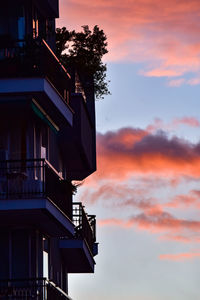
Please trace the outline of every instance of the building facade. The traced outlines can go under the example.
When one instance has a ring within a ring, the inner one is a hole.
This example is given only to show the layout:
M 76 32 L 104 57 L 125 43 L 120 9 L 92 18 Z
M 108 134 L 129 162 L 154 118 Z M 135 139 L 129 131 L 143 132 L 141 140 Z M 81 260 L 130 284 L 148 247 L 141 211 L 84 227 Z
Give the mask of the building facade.
M 94 215 L 88 215 L 82 203 L 72 202 L 74 187 L 71 182 L 75 180 L 82 180 L 91 174 L 96 170 L 95 111 L 93 85 L 84 90 L 78 77 L 67 72 L 55 55 L 55 20 L 58 16 L 58 0 L 9 0 L 1 2 L 0 15 L 0 299 L 70 299 L 68 295 L 68 273 L 93 273 L 95 264 L 94 257 L 98 252 L 96 240 L 96 220 Z

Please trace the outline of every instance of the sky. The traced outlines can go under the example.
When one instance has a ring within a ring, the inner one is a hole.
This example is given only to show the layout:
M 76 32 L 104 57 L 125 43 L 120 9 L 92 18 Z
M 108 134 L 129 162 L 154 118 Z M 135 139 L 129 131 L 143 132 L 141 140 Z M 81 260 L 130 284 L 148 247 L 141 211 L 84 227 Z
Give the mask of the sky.
M 69 295 L 75 300 L 198 300 L 200 291 L 199 285 L 200 271 L 200 100 L 200 0 L 93 0 L 60 0 L 60 18 L 57 22 L 57 27 L 65 26 L 69 29 L 81 30 L 81 25 L 98 26 L 107 34 L 109 52 L 104 59 L 107 64 L 111 95 L 96 103 L 97 145 L 98 171 L 85 180 L 75 199 L 83 202 L 88 212 L 97 214 L 97 238 L 99 243 L 99 254 L 96 258 L 96 267 L 95 274 L 70 275 Z

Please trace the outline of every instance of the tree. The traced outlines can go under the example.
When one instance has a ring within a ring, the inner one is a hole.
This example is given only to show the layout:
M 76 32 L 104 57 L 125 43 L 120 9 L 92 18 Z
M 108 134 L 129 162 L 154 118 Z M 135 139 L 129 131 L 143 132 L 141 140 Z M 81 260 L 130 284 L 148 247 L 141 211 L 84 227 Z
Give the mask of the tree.
M 82 26 L 83 30 L 80 32 L 72 31 L 68 31 L 65 27 L 56 29 L 56 54 L 66 68 L 75 68 L 79 74 L 82 74 L 89 78 L 92 78 L 94 83 L 94 92 L 97 99 L 104 98 L 103 96 L 110 94 L 108 86 L 109 81 L 107 81 L 106 76 L 107 66 L 102 61 L 102 57 L 108 52 L 107 47 L 107 38 L 102 29 L 101 31 L 97 25 L 93 27 L 93 31 L 89 30 L 89 26 Z

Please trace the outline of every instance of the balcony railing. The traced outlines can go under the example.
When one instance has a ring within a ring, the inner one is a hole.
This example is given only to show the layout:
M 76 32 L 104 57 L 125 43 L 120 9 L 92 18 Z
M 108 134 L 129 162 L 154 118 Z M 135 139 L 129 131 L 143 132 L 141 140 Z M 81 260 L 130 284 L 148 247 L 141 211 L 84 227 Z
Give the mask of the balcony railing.
M 84 206 L 79 202 L 74 202 L 73 205 L 73 222 L 75 226 L 76 236 L 78 238 L 85 239 L 92 253 L 93 253 L 93 246 L 96 240 L 96 216 L 94 215 L 89 215 L 85 213 Z
M 44 40 L 40 41 L 33 40 L 25 41 L 13 41 L 8 40 L 3 43 L 0 38 L 0 77 L 6 78 L 7 77 L 43 77 L 48 79 L 54 87 L 65 100 L 69 104 L 70 90 L 70 76 L 66 70 L 48 45 Z
M 72 300 L 69 296 L 52 282 L 47 280 L 44 278 L 35 278 L 34 279 L 30 279 L 8 280 L 0 280 L 0 299 L 2 300 L 6 300 L 10 299 L 15 300 L 19 299 L 38 300 L 61 300 L 59 299 L 66 300 Z
M 0 162 L 0 200 L 13 199 L 27 199 L 48 198 L 57 205 L 58 208 L 61 209 L 71 220 L 72 213 L 72 209 L 71 198 L 69 197 L 70 193 L 67 189 L 68 188 L 65 182 L 62 177 L 53 167 L 47 160 L 43 159 L 33 159 L 31 160 L 8 160 Z

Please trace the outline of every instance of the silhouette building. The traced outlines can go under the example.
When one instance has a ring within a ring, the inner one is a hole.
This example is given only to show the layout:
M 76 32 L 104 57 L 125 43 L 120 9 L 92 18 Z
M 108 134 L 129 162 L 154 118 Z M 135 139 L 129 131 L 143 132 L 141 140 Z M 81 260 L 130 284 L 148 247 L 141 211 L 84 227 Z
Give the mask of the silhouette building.
M 72 196 L 74 191 L 73 181 L 82 180 L 91 174 L 96 170 L 95 111 L 93 85 L 91 80 L 87 83 L 87 87 L 83 86 L 76 70 L 70 75 L 55 55 L 55 20 L 58 16 L 58 0 L 8 0 L 1 1 L 0 8 L 0 299 L 31 299 L 42 300 L 71 299 L 68 295 L 68 273 L 93 273 L 95 264 L 94 257 L 98 251 L 96 240 L 96 220 L 94 215 L 88 215 L 82 203 L 73 202 Z

